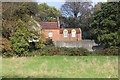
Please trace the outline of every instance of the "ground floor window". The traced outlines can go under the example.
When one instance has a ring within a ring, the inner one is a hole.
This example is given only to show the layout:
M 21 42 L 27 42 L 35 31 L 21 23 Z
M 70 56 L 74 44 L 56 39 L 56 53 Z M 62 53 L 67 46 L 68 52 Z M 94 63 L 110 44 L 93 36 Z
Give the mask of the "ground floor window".
M 74 31 L 72 31 L 72 37 L 76 37 L 76 32 Z
M 64 33 L 64 37 L 68 37 L 68 32 L 66 30 Z
M 52 37 L 52 31 L 49 31 L 48 33 L 48 37 Z

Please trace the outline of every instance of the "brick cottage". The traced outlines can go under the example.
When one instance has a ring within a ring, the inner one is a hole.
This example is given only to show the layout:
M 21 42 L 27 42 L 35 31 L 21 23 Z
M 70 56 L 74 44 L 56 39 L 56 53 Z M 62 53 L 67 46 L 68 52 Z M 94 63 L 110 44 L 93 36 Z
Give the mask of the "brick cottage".
M 81 30 L 80 28 L 60 28 L 59 24 L 57 23 L 59 22 L 40 22 L 40 24 L 42 27 L 42 33 L 46 36 L 44 37 L 52 39 L 52 41 L 77 41 L 82 40 L 82 38 L 81 33 L 82 35 Z

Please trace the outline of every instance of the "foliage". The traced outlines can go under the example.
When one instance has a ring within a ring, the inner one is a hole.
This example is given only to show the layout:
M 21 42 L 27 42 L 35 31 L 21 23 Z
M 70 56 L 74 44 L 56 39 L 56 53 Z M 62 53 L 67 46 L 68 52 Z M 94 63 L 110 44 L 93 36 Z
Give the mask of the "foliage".
M 119 37 L 120 27 L 119 28 L 120 23 L 120 19 L 119 16 L 120 18 L 119 8 L 120 2 L 111 2 L 113 3 L 108 2 L 110 3 L 105 3 L 101 5 L 101 9 L 94 12 L 94 19 L 92 23 L 91 24 L 91 28 L 94 35 L 94 37 L 98 43 L 99 42 L 103 47 L 107 48 L 112 47 L 119 47 L 120 43 L 119 41 Z
M 38 50 L 34 51 L 27 56 L 32 56 L 30 55 L 34 56 L 36 55 L 43 56 L 87 56 L 91 54 L 92 53 L 87 50 L 88 49 L 80 48 L 70 48 L 60 47 L 62 48 L 58 47 L 50 46 L 46 46 Z
M 12 46 L 10 42 L 10 41 L 5 38 L 1 38 L 0 41 L 0 45 L 1 43 L 0 48 L 0 52 L 2 52 L 2 56 L 5 57 L 5 56 L 9 57 L 15 55 L 13 53 Z
M 81 28 L 82 32 L 83 32 L 82 37 L 83 35 L 83 39 L 89 39 L 90 37 L 90 35 L 85 35 L 90 33 L 89 26 L 90 23 L 92 19 L 92 14 L 93 10 L 92 9 L 93 7 L 91 2 L 71 2 L 67 1 L 69 2 L 65 2 L 65 4 L 63 4 L 60 11 L 61 11 L 63 18 L 61 19 L 62 23 L 61 25 L 62 27 L 75 28 Z
M 9 2 L 6 2 L 2 3 L 2 30 L 3 28 L 2 34 L 5 38 L 9 39 L 10 35 L 11 37 L 12 35 L 16 30 L 17 25 L 16 27 L 17 23 L 16 25 L 17 22 L 19 18 L 20 19 L 24 21 L 26 21 L 26 23 L 29 21 L 30 17 L 28 16 L 35 15 L 37 12 L 37 3 L 31 2 L 15 2 L 7 3 Z
M 1 52 L 3 57 L 8 56 L 9 57 L 13 56 L 12 50 L 12 46 L 10 42 L 10 41 L 5 38 L 0 38 L 0 45 L 1 43 L 0 48 L 0 52 Z
M 3 10 L 2 15 L 3 13 L 3 20 L 2 18 L 3 24 L 3 33 L 2 33 L 4 37 L 10 40 L 12 47 L 13 52 L 12 53 L 16 55 L 20 56 L 24 54 L 28 54 L 29 50 L 30 52 L 31 47 L 30 46 L 32 45 L 28 42 L 34 39 L 32 38 L 34 37 L 38 37 L 39 40 L 40 38 L 40 29 L 41 29 L 37 22 L 33 19 L 34 18 L 30 16 L 35 16 L 37 14 L 38 10 L 38 4 L 34 2 L 27 2 L 13 3 L 15 2 L 9 3 L 5 2 L 4 4 L 3 2 Z M 41 46 L 36 44 L 37 49 L 39 47 Z M 7 54 L 9 53 L 4 53 Z
M 1 38 L 0 40 L 0 44 L 2 44 L 0 47 L 1 50 L 0 51 L 5 52 L 11 52 L 12 51 L 12 47 L 9 41 L 10 40 L 8 40 L 5 38 Z
M 94 51 L 92 54 L 98 56 L 119 56 L 120 55 L 119 52 L 120 52 L 118 48 L 109 48 L 105 49 L 102 49 Z
M 13 36 L 10 37 L 11 42 L 13 47 L 13 51 L 14 51 L 16 55 L 21 56 L 23 54 L 27 54 L 30 48 L 29 40 L 31 40 L 33 36 L 38 36 L 38 34 L 33 30 L 35 29 L 31 29 L 29 25 L 28 25 L 24 22 L 22 20 L 18 20 L 17 24 L 18 28 L 17 28 L 16 32 L 14 32 Z
M 54 45 L 52 39 L 48 38 L 47 37 L 46 41 L 43 42 L 44 44 L 49 46 L 52 45 L 50 46 Z
M 45 3 L 41 3 L 43 4 L 39 4 L 38 7 L 39 11 L 37 15 L 36 19 L 38 22 L 43 21 L 52 22 L 56 22 L 57 21 L 57 17 L 60 17 L 61 15 L 59 11 L 60 10 L 58 10 L 54 7 L 49 6 Z

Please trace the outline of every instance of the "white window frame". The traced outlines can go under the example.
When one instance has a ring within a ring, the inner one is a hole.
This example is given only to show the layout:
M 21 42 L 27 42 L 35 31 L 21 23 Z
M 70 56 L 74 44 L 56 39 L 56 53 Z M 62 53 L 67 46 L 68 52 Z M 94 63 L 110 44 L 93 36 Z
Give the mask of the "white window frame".
M 48 33 L 48 37 L 52 37 L 53 35 L 52 36 L 52 31 L 49 31 Z
M 72 30 L 72 37 L 76 37 L 76 31 L 74 30 Z
M 64 37 L 68 37 L 68 31 L 66 29 L 63 31 Z

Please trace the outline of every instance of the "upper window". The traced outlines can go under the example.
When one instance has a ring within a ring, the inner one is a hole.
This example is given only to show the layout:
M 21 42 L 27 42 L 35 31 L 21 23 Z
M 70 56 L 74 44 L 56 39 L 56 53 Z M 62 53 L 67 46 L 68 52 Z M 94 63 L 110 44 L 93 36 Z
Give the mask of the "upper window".
M 49 31 L 48 33 L 48 37 L 52 37 L 52 31 Z
M 48 24 L 43 24 L 43 26 L 48 26 Z
M 72 32 L 72 37 L 76 37 L 76 30 L 73 29 Z
M 68 37 L 68 31 L 65 29 L 63 33 L 64 35 L 64 37 Z
M 56 26 L 56 24 L 50 24 L 50 26 Z

